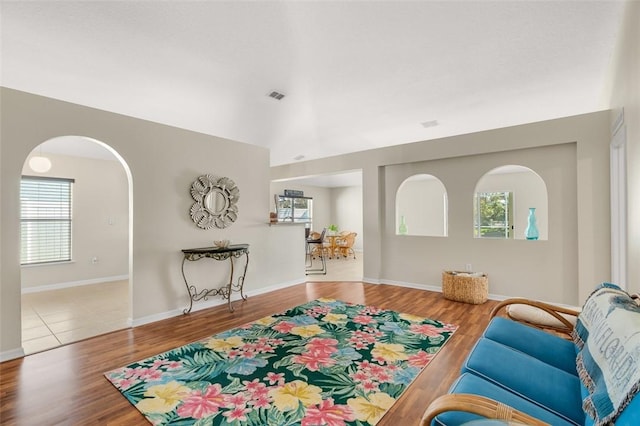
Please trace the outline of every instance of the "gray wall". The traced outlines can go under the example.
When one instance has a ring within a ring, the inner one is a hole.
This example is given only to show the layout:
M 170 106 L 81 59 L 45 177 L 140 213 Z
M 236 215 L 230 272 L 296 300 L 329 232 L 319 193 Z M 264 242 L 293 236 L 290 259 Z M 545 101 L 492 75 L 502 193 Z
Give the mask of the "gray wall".
M 490 292 L 497 296 L 519 296 L 532 297 L 554 302 L 576 304 L 585 298 L 597 283 L 608 280 L 610 276 L 609 153 L 609 111 L 572 117 L 372 150 L 329 158 L 274 167 L 271 171 L 271 179 L 290 178 L 359 169 L 363 169 L 363 211 L 364 277 L 371 282 L 388 282 L 428 288 L 440 287 L 442 269 L 462 268 L 468 263 L 490 275 Z M 479 178 L 493 168 L 508 164 L 519 164 L 535 170 L 545 180 L 549 193 L 549 239 L 545 241 L 497 241 L 473 239 L 471 230 L 472 198 L 475 185 Z M 402 180 L 416 173 L 430 173 L 441 179 L 447 188 L 449 200 L 449 237 L 416 237 L 396 236 L 394 230 L 395 193 Z
M 576 194 L 576 156 L 575 143 L 495 153 L 390 166 L 385 168 L 385 194 L 394 194 L 405 179 L 418 171 L 438 176 L 447 189 L 449 204 L 449 237 L 420 237 L 395 235 L 395 201 L 392 196 L 385 199 L 385 229 L 382 255 L 384 268 L 380 279 L 415 284 L 440 286 L 442 270 L 463 270 L 468 263 L 474 270 L 488 273 L 491 294 L 508 296 L 523 295 L 539 299 L 568 303 L 578 300 L 577 229 L 574 222 L 577 215 L 576 198 L 567 194 Z M 549 241 L 476 239 L 473 235 L 473 198 L 477 182 L 489 170 L 502 165 L 514 164 L 516 161 L 538 172 L 548 184 L 552 218 Z M 394 258 L 398 261 L 385 261 Z M 567 250 L 571 245 L 575 249 Z
M 253 293 L 304 281 L 304 240 L 302 227 L 269 227 L 268 216 L 272 202 L 269 195 L 269 153 L 266 149 L 25 93 L 3 88 L 1 92 L 0 198 L 2 202 L 0 260 L 0 359 L 20 356 L 21 334 L 20 312 L 19 219 L 19 181 L 24 162 L 33 148 L 53 137 L 72 135 L 89 137 L 110 145 L 123 159 L 130 171 L 130 239 L 129 243 L 132 308 L 131 316 L 134 325 L 180 314 L 182 308 L 188 305 L 188 297 L 180 271 L 182 248 L 211 246 L 213 240 L 226 238 L 251 245 L 251 260 L 245 285 L 248 291 Z M 239 218 L 230 228 L 222 229 L 201 230 L 190 220 L 189 209 L 193 202 L 189 192 L 192 183 L 198 176 L 207 173 L 230 177 L 240 189 Z M 192 281 L 216 284 L 214 272 L 223 275 L 225 265 L 208 259 L 189 265 Z

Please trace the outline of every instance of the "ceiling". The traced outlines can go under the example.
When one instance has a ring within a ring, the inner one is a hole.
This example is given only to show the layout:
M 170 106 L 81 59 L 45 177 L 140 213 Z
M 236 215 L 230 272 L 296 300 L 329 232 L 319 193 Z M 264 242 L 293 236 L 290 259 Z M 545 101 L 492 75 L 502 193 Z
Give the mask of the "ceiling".
M 602 95 L 625 4 L 615 1 L 255 1 L 1 1 L 2 74 L 0 82 L 3 86 L 269 148 L 272 166 L 357 151 L 585 113 L 609 107 Z M 268 96 L 273 90 L 286 95 L 281 101 Z

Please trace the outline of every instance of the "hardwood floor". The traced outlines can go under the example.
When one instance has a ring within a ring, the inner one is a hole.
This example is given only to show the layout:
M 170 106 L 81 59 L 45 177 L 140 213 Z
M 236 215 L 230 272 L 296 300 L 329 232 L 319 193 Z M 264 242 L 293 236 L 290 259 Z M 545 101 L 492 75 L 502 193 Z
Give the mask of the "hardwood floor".
M 448 301 L 439 293 L 387 285 L 377 285 L 354 282 L 311 282 L 251 298 L 245 302 L 236 302 L 236 311 L 230 314 L 225 305 L 129 329 L 114 332 L 0 364 L 0 425 L 140 425 L 148 424 L 144 418 L 103 376 L 104 372 L 292 307 L 320 297 L 327 297 L 355 303 L 366 304 L 427 317 L 459 325 L 459 329 L 430 364 L 378 424 L 383 425 L 417 425 L 424 410 L 431 401 L 445 392 L 458 375 L 460 366 L 473 344 L 488 322 L 488 313 L 497 302 L 489 301 L 481 306 Z

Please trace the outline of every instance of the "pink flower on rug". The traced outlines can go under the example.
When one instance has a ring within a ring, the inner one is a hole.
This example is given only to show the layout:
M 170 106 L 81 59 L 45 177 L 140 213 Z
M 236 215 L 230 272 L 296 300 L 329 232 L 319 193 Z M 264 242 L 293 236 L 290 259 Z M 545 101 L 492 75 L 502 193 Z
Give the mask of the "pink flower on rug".
M 386 382 L 390 382 L 392 380 L 392 376 L 385 370 L 385 371 L 378 373 L 374 376 L 378 381 L 382 383 Z
M 384 310 L 373 306 L 368 306 L 361 310 L 362 315 L 363 314 L 373 315 L 377 315 L 383 312 L 384 312 Z
M 356 342 L 375 343 L 376 341 L 376 336 L 370 333 L 365 332 L 361 331 L 355 331 L 354 333 L 353 331 L 351 338 L 350 337 L 350 342 Z
M 453 324 L 448 324 L 444 323 L 443 326 L 442 330 L 444 331 L 451 332 L 455 332 L 458 328 L 458 326 Z
M 256 352 L 252 350 L 246 350 L 241 353 L 241 355 L 245 358 L 255 358 Z
M 361 381 L 360 385 L 365 392 L 368 393 L 379 390 L 379 383 L 370 380 L 366 380 L 362 382 Z
M 255 390 L 251 395 L 253 399 L 259 399 L 264 397 L 269 394 L 268 393 L 270 389 L 266 387 L 267 386 L 263 384 L 263 387 L 261 387 Z
M 266 343 L 259 343 L 255 345 L 255 350 L 259 353 L 273 353 L 275 352 L 273 347 L 270 345 Z
M 122 371 L 122 373 L 125 378 L 138 377 L 137 374 L 139 367 L 135 369 L 133 368 L 124 368 Z
M 429 337 L 436 337 L 440 336 L 443 330 L 442 328 L 435 327 L 434 325 L 428 324 L 412 324 L 409 329 L 413 332 L 425 335 Z
M 353 318 L 353 322 L 365 325 L 366 325 L 376 321 L 371 317 L 367 315 L 358 315 Z
M 135 370 L 134 376 L 141 378 L 140 379 L 149 381 L 160 380 L 162 376 L 162 372 L 154 368 L 138 367 Z
M 219 411 L 219 408 L 225 404 L 225 395 L 222 394 L 221 386 L 218 383 L 207 387 L 206 391 L 203 393 L 197 390 L 192 392 L 182 403 L 177 410 L 178 415 L 185 418 L 190 417 L 196 419 L 207 417 Z
M 316 318 L 321 315 L 324 315 L 330 313 L 332 309 L 330 306 L 317 306 L 310 309 L 305 312 L 305 313 L 310 316 Z
M 152 364 L 151 368 L 157 369 L 166 364 L 167 364 L 167 361 L 163 359 L 156 359 Z
M 435 354 L 430 354 L 422 350 L 421 350 L 415 354 L 410 355 L 408 359 L 409 365 L 420 368 L 426 366 L 433 358 Z
M 173 361 L 166 363 L 166 369 L 169 370 L 174 370 L 182 368 L 182 363 L 177 361 Z
M 356 349 L 365 349 L 368 345 L 368 344 L 362 341 L 354 341 L 356 342 L 351 342 L 352 346 Z
M 318 351 L 312 351 L 305 354 L 298 355 L 294 357 L 292 361 L 297 364 L 304 364 L 307 369 L 311 371 L 318 371 L 322 367 L 330 367 L 336 363 L 335 359 L 331 358 L 329 354 Z
M 275 338 L 273 339 L 269 339 L 269 344 L 273 346 L 277 346 L 282 345 L 285 343 L 283 339 L 281 338 Z
M 269 398 L 265 395 L 251 401 L 249 402 L 256 408 L 270 408 L 270 402 Z
M 365 326 L 367 327 L 364 327 L 364 331 L 369 335 L 373 337 L 381 337 L 385 334 L 384 333 L 377 329 L 369 326 Z
M 121 390 L 125 390 L 132 386 L 133 384 L 138 383 L 138 380 L 135 380 L 131 378 L 126 378 L 114 381 L 115 386 Z
M 312 338 L 309 342 L 305 347 L 309 349 L 310 352 L 317 352 L 329 355 L 337 352 L 338 340 L 329 338 Z
M 370 373 L 375 376 L 385 373 L 386 367 L 380 366 L 382 365 L 372 363 L 368 363 L 367 367 L 368 367 Z
M 277 383 L 279 385 L 283 385 L 285 381 L 284 377 L 284 373 L 278 373 L 268 372 L 266 377 L 262 380 L 268 381 L 269 385 L 273 385 Z
M 231 395 L 225 395 L 225 401 L 227 406 L 244 407 L 247 403 L 249 399 L 243 392 L 238 392 L 238 393 Z
M 248 413 L 252 410 L 251 409 L 244 407 L 237 407 L 232 410 L 223 412 L 223 416 L 227 417 L 229 423 L 236 420 L 241 421 L 246 421 L 247 419 L 246 415 L 244 415 Z
M 360 370 L 357 371 L 349 375 L 354 380 L 359 382 L 367 380 L 369 377 L 364 371 Z
M 331 426 L 344 426 L 346 421 L 355 421 L 355 415 L 352 409 L 346 405 L 335 405 L 333 398 L 329 398 L 322 401 L 319 405 L 310 407 L 307 408 L 305 417 L 302 419 L 301 426 L 320 426 L 324 425 Z
M 274 330 L 284 334 L 289 334 L 292 328 L 296 327 L 296 324 L 286 321 L 282 321 L 271 328 Z
M 251 381 L 244 381 L 242 382 L 245 386 L 248 392 L 252 394 L 259 390 L 261 388 L 266 388 L 265 384 L 260 382 L 257 378 Z

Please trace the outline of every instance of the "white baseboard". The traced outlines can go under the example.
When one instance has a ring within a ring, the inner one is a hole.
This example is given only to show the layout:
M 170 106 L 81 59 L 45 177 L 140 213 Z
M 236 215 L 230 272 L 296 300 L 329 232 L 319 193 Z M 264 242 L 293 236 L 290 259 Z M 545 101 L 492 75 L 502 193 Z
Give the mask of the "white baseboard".
M 126 280 L 130 279 L 128 275 L 121 275 L 117 276 L 114 276 L 91 279 L 60 283 L 36 286 L 32 287 L 25 287 L 20 290 L 22 294 L 34 293 L 61 289 L 75 287 L 80 286 L 97 284 L 107 282 Z
M 442 287 L 439 285 L 433 285 L 413 283 L 397 281 L 389 280 L 385 280 L 383 279 L 379 281 L 381 284 L 385 284 L 411 288 L 424 290 L 442 293 Z M 503 301 L 514 296 L 507 296 L 495 294 L 488 294 L 488 299 L 490 300 Z
M 22 347 L 19 348 L 2 352 L 0 352 L 0 362 L 8 361 L 14 359 L 24 357 L 25 355 L 24 351 Z
M 440 286 L 436 286 L 424 284 L 396 281 L 383 279 L 379 281 L 381 284 L 385 284 L 397 286 L 424 290 L 437 292 L 441 292 L 442 290 Z
M 133 320 L 131 325 L 134 327 L 174 317 L 178 316 L 183 314 L 183 309 L 175 309 L 173 310 L 148 316 Z M 304 279 L 300 279 L 273 285 L 258 289 L 246 291 L 246 296 L 251 297 L 300 284 L 304 283 Z M 227 301 L 221 298 L 216 298 L 205 301 L 194 302 L 191 312 L 195 312 L 217 306 L 223 305 L 228 303 Z M 241 296 L 237 293 L 235 293 L 232 298 L 232 303 L 241 300 Z

